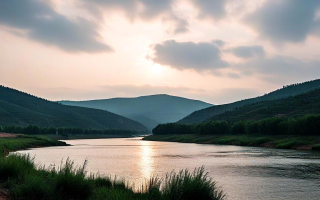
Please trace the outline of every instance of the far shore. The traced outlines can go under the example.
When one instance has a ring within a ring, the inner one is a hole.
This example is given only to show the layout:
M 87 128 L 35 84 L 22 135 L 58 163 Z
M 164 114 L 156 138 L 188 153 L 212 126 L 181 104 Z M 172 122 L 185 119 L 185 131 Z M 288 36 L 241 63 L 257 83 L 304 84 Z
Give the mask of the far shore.
M 243 146 L 260 147 L 280 149 L 310 150 L 320 150 L 320 136 L 306 136 L 284 135 L 280 136 L 264 135 L 193 135 L 152 135 L 144 137 L 143 140 L 154 141 L 178 142 L 183 143 L 209 144 L 230 145 Z

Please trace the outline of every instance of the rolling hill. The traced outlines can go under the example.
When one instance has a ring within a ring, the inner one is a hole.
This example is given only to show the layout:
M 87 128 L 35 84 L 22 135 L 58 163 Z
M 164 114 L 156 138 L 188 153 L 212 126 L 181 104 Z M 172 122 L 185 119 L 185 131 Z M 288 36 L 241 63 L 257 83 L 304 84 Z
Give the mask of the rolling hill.
M 131 130 L 139 132 L 145 132 L 147 131 L 146 127 L 139 123 L 130 119 L 120 116 L 116 114 L 101 110 L 79 107 L 62 105 L 62 104 L 45 100 L 7 87 L 0 86 L 0 126 L 14 125 L 21 126 L 25 126 L 32 124 L 44 127 L 74 127 L 88 129 L 116 129 Z
M 259 102 L 244 106 L 225 113 L 214 116 L 209 120 L 224 120 L 229 122 L 233 122 L 249 120 L 253 121 L 259 120 L 271 117 L 301 117 L 310 114 L 320 114 L 320 89 L 316 89 L 306 93 L 286 98 L 276 100 Z
M 266 101 L 270 101 L 289 97 L 301 94 L 306 93 L 315 89 L 320 88 L 320 79 L 314 80 L 298 84 L 294 84 L 287 86 L 262 96 L 235 102 L 230 104 L 218 105 L 207 108 L 194 112 L 188 116 L 177 122 L 183 124 L 193 124 L 202 122 L 214 117 L 218 115 L 248 105 L 260 102 Z
M 201 109 L 206 108 L 213 105 L 201 101 L 188 99 L 185 98 L 167 95 L 160 95 L 143 96 L 135 98 L 117 98 L 97 100 L 83 101 L 61 101 L 59 102 L 65 105 L 79 106 L 83 107 L 100 109 L 109 111 L 129 118 L 139 122 L 146 126 L 150 130 L 160 123 L 164 123 L 175 122 L 180 119 L 184 117 L 197 110 Z

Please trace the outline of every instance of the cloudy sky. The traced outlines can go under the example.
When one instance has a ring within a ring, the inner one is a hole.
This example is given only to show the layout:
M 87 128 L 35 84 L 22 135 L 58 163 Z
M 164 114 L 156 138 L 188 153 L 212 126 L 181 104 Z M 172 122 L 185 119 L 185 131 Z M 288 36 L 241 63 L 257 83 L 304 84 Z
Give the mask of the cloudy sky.
M 157 0 L 0 0 L 0 84 L 52 100 L 70 99 L 75 100 L 120 97 L 130 97 L 163 93 L 197 99 L 216 104 L 221 104 L 265 94 L 284 85 L 320 78 L 320 0 Z

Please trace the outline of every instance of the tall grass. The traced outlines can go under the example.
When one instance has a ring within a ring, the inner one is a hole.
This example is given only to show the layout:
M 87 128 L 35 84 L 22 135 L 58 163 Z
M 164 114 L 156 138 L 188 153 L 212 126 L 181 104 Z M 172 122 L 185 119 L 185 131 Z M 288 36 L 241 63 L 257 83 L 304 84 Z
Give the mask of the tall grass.
M 208 177 L 208 173 L 205 172 L 204 167 L 200 167 L 191 172 L 186 169 L 182 170 L 177 173 L 173 172 L 167 174 L 164 180 L 162 188 L 162 192 L 164 199 L 173 200 L 195 200 L 193 199 L 202 200 L 217 200 L 224 199 L 225 195 L 222 190 L 216 187 L 216 182 L 212 180 L 212 179 Z
M 196 169 L 192 172 L 186 170 L 182 170 L 177 173 L 175 172 L 168 173 L 163 179 L 157 176 L 153 176 L 142 184 L 137 191 L 136 191 L 123 180 L 112 179 L 109 177 L 105 177 L 98 175 L 87 175 L 86 169 L 87 161 L 80 167 L 75 166 L 73 161 L 68 159 L 58 167 L 54 166 L 49 168 L 34 165 L 33 159 L 28 155 L 13 154 L 6 157 L 0 157 L 0 182 L 9 189 L 12 199 L 26 199 L 31 200 L 46 199 L 50 200 L 71 199 L 101 199 L 120 200 L 124 199 L 159 200 L 182 200 L 197 199 L 220 200 L 225 199 L 224 193 L 217 187 L 215 182 L 205 172 L 203 167 Z

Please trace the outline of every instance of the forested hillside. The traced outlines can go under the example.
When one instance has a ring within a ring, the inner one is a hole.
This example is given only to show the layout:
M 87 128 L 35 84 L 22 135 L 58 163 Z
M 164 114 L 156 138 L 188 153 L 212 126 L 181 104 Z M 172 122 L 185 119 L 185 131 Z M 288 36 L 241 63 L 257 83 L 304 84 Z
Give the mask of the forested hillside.
M 174 96 L 166 95 L 152 95 L 150 96 L 143 96 L 135 98 L 116 98 L 99 100 L 83 101 L 61 101 L 62 104 L 92 108 L 100 109 L 109 111 L 129 118 L 139 122 L 143 124 L 151 130 L 153 128 L 157 125 L 161 123 L 175 122 L 180 119 L 184 117 L 197 110 L 201 109 L 206 108 L 213 105 L 201 101 L 183 98 Z
M 147 129 L 141 124 L 132 120 L 106 111 L 72 106 L 68 106 L 46 100 L 9 88 L 1 86 L 0 89 L 0 126 L 6 126 L 10 125 L 21 126 L 26 126 L 31 124 L 43 127 L 73 127 L 85 129 L 114 129 L 133 130 L 139 132 L 146 132 Z
M 224 113 L 228 111 L 233 111 L 234 109 L 243 107 L 243 106 L 265 101 L 280 99 L 301 94 L 311 91 L 315 89 L 320 88 L 320 80 L 309 81 L 302 83 L 289 85 L 277 90 L 262 96 L 250 99 L 243 100 L 228 104 L 214 106 L 197 111 L 182 119 L 177 123 L 186 124 L 193 124 L 202 122 L 214 117 L 215 116 Z
M 234 110 L 226 112 L 222 114 L 216 115 L 209 120 L 224 120 L 229 122 L 233 122 L 246 120 L 259 120 L 271 117 L 297 117 L 304 116 L 308 114 L 320 114 L 320 89 L 316 89 L 309 92 L 291 97 L 276 100 L 266 101 L 255 103 L 238 108 L 235 108 Z

